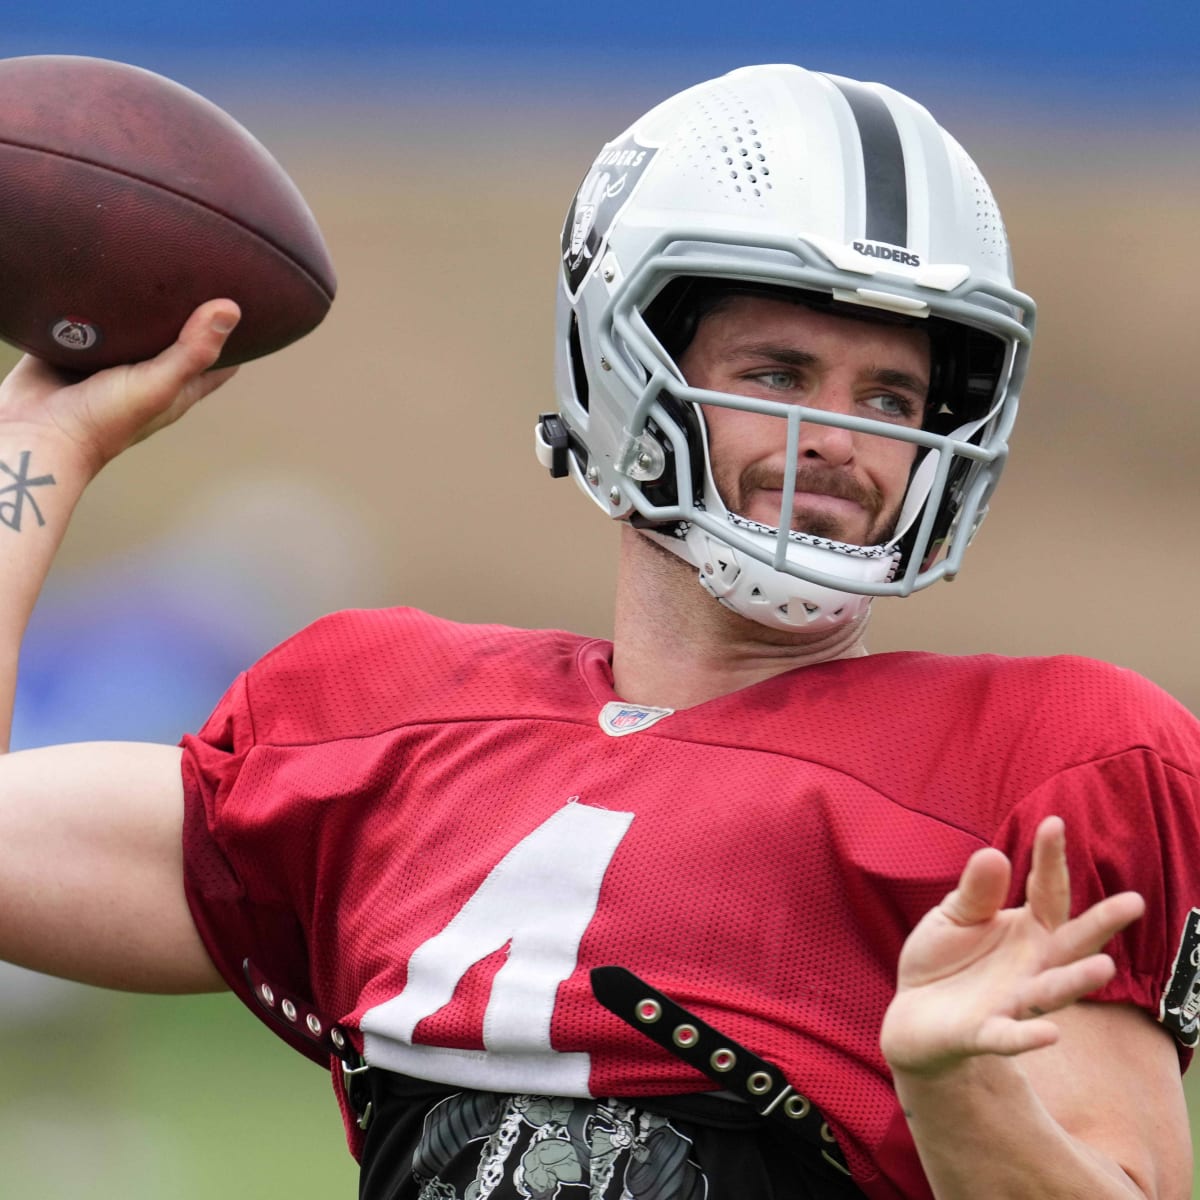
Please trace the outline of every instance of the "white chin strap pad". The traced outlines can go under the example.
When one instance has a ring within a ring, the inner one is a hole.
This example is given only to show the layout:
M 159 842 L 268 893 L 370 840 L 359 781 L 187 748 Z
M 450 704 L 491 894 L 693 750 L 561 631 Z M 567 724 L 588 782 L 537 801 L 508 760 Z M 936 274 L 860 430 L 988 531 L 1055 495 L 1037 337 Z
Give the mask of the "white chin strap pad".
M 739 615 L 771 628 L 787 631 L 805 630 L 813 632 L 834 628 L 866 615 L 872 597 L 830 588 L 780 572 L 692 525 L 684 540 L 647 531 L 650 536 L 698 569 L 698 581 L 708 593 Z M 894 557 L 856 558 L 822 546 L 795 542 L 788 547 L 788 560 L 811 569 L 868 582 L 885 581 L 893 568 Z M 758 534 L 769 544 L 775 539 Z

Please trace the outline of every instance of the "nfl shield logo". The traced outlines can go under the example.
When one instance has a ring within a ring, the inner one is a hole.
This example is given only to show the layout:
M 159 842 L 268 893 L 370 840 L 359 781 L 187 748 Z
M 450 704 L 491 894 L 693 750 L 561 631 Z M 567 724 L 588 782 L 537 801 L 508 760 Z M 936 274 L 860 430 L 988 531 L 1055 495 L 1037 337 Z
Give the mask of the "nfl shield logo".
M 665 717 L 673 713 L 674 709 L 628 704 L 618 701 L 607 703 L 601 710 L 598 718 L 601 729 L 612 737 L 623 736 L 646 729 Z
M 635 728 L 644 722 L 649 713 L 644 709 L 637 709 L 619 708 L 610 718 L 610 727 L 615 730 L 622 730 Z

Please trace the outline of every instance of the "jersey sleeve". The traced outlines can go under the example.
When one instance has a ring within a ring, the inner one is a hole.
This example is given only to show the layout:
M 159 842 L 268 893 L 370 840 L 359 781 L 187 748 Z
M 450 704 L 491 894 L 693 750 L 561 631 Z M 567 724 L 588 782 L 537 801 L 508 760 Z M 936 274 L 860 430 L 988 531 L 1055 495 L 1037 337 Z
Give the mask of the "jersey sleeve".
M 245 854 L 239 843 L 240 832 L 253 823 L 257 838 L 264 835 L 263 825 L 274 819 L 272 811 L 241 799 L 244 774 L 256 748 L 254 722 L 249 703 L 249 676 L 243 673 L 230 688 L 200 731 L 182 739 L 182 774 L 185 803 L 183 850 L 185 892 L 195 925 L 215 965 L 231 989 L 273 1032 L 325 1067 L 329 1061 L 317 1047 L 266 1016 L 253 999 L 242 964 L 248 958 L 280 986 L 304 997 L 311 994 L 306 943 L 293 907 L 285 902 L 286 881 L 271 878 L 273 863 L 268 856 Z
M 1144 745 L 1065 769 L 1049 778 L 1012 811 L 994 841 L 1015 863 L 1012 904 L 1023 903 L 1034 831 L 1043 817 L 1056 814 L 1065 820 L 1073 915 L 1114 892 L 1138 890 L 1146 901 L 1146 913 L 1105 947 L 1116 963 L 1116 976 L 1090 999 L 1134 1004 L 1147 1012 L 1174 1036 L 1185 1067 L 1200 1036 L 1200 787 L 1195 762 Z

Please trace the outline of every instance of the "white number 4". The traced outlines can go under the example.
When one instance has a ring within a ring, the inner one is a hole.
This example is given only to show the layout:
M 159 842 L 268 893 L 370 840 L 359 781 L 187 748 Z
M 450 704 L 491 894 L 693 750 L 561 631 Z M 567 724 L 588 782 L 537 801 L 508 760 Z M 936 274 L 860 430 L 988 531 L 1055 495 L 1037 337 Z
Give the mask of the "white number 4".
M 587 1096 L 590 1061 L 586 1052 L 557 1053 L 550 1045 L 550 1029 L 557 989 L 575 970 L 580 941 L 596 910 L 602 879 L 634 815 L 569 802 L 510 850 L 444 928 L 413 951 L 405 987 L 397 996 L 368 1010 L 362 1018 L 366 1062 L 382 1068 L 460 1086 L 489 1090 Z M 448 1004 L 460 980 L 474 964 L 507 945 L 507 960 L 495 975 L 483 1022 L 484 1052 L 414 1044 L 411 1039 L 418 1022 Z

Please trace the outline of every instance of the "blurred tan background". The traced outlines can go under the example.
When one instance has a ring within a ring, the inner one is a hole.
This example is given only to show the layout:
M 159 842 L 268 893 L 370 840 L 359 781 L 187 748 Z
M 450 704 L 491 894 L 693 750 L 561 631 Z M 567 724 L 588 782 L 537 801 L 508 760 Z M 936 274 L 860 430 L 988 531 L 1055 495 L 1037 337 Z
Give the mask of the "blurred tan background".
M 327 323 L 302 343 L 243 372 L 184 421 L 109 467 L 81 505 L 46 594 L 61 623 L 42 628 L 41 672 L 70 693 L 80 724 L 118 721 L 139 703 L 101 668 L 72 683 L 51 660 L 71 614 L 87 614 L 93 643 L 124 601 L 167 585 L 181 637 L 210 623 L 241 631 L 245 658 L 332 607 L 413 604 L 462 620 L 560 626 L 607 635 L 615 532 L 567 481 L 551 481 L 532 458 L 533 417 L 552 405 L 552 305 L 561 215 L 600 142 L 620 130 L 656 93 L 607 94 L 603 106 L 510 100 L 491 106 L 388 109 L 362 95 L 312 111 L 217 85 L 207 91 L 259 134 L 292 173 L 320 219 L 340 275 L 340 293 Z M 1200 168 L 1196 154 L 1135 124 L 1117 131 L 1012 108 L 929 103 L 982 164 L 1007 218 L 1021 285 L 1040 301 L 1039 338 L 1010 466 L 959 581 L 877 607 L 872 648 L 1088 654 L 1139 670 L 1200 712 L 1196 513 L 1200 419 L 1189 303 Z M 10 1026 L 0 1045 L 10 1087 L 0 1105 L 0 1195 L 150 1197 L 352 1195 L 354 1177 L 327 1082 L 224 998 L 183 1001 L 113 997 L 11 977 L 2 1006 Z M 179 677 L 177 732 L 203 719 L 217 692 Z M 129 658 L 154 649 L 125 624 L 114 652 Z M 50 719 L 25 724 L 28 737 L 57 728 Z
M 411 604 L 463 619 L 607 632 L 614 531 L 568 481 L 551 481 L 531 456 L 534 416 L 552 406 L 552 301 L 561 215 L 605 129 L 594 114 L 578 136 L 510 114 L 480 113 L 454 121 L 399 123 L 383 140 L 332 123 L 318 142 L 280 130 L 275 149 L 303 188 L 324 229 L 339 272 L 340 294 L 326 323 L 306 341 L 254 365 L 182 423 L 108 468 L 82 506 L 60 559 L 61 574 L 115 560 L 171 533 L 183 514 L 235 485 L 285 476 L 313 491 L 313 507 L 294 512 L 294 532 L 339 512 L 371 565 L 357 574 L 321 580 L 320 606 Z M 1195 616 L 1200 570 L 1196 531 L 1200 427 L 1189 300 L 1200 161 L 1130 131 L 1118 147 L 1087 131 L 1018 129 L 1008 145 L 979 117 L 965 122 L 939 113 L 981 163 L 1006 214 L 1020 285 L 1039 301 L 1038 340 L 1008 469 L 958 582 L 876 605 L 874 650 L 915 647 L 961 652 L 1081 653 L 1142 671 L 1194 708 L 1200 708 L 1200 647 Z M 615 103 L 611 131 L 635 114 Z

